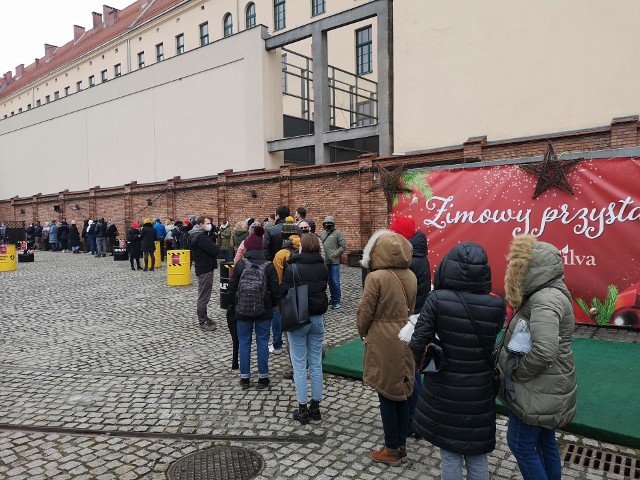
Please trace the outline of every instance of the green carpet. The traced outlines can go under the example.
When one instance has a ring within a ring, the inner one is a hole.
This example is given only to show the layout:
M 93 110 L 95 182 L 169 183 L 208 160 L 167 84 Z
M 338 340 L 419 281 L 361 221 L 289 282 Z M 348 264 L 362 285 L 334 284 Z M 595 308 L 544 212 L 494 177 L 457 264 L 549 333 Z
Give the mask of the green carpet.
M 602 441 L 634 448 L 640 448 L 640 423 L 639 419 L 640 393 L 640 344 L 614 342 L 586 339 L 573 339 L 573 349 L 578 377 L 577 413 L 572 423 L 564 427 L 563 430 Z M 357 339 L 327 351 L 323 366 L 324 372 L 362 380 L 363 341 Z M 498 402 L 498 411 L 506 415 L 506 408 Z

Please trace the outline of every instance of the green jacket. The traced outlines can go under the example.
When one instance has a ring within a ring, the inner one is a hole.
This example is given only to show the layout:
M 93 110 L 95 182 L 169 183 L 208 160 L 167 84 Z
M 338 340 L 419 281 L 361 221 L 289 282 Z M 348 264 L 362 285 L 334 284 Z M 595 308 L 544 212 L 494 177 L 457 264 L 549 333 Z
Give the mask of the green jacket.
M 499 354 L 499 364 L 504 374 L 511 377 L 515 393 L 515 401 L 510 401 L 501 395 L 502 400 L 524 423 L 549 428 L 559 428 L 570 422 L 575 415 L 577 390 L 576 374 L 572 350 L 572 336 L 575 321 L 571 296 L 564 282 L 563 263 L 558 249 L 548 243 L 538 242 L 533 236 L 518 236 L 511 244 L 505 286 L 507 301 L 516 308 L 524 302 L 506 330 L 504 345 Z M 508 351 L 507 347 L 517 324 L 521 317 L 528 322 L 533 346 L 529 352 L 516 361 L 516 355 Z
M 330 233 L 325 230 L 324 229 L 321 235 L 321 241 L 323 245 L 325 253 L 325 264 L 341 264 L 341 256 L 347 247 L 342 232 L 334 228 Z
M 220 231 L 220 249 L 223 251 L 230 250 L 231 248 L 230 241 L 232 233 L 231 227 L 228 224 L 228 226 Z

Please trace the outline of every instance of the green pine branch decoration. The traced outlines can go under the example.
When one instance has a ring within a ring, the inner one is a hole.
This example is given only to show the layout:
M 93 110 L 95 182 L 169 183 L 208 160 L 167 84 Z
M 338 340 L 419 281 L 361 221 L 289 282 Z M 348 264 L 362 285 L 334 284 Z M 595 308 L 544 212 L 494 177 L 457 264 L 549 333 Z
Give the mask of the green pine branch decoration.
M 405 198 L 411 198 L 411 192 L 415 191 L 419 193 L 427 199 L 429 199 L 434 195 L 429 185 L 425 179 L 425 174 L 418 172 L 404 172 L 401 178 L 402 183 L 406 189 L 404 193 Z M 393 206 L 396 206 L 399 200 L 397 193 L 393 200 Z
M 615 285 L 609 285 L 607 288 L 607 295 L 603 303 L 599 298 L 593 298 L 590 306 L 581 298 L 576 298 L 576 302 L 587 315 L 591 316 L 590 310 L 593 308 L 598 312 L 595 315 L 595 321 L 597 325 L 608 325 L 615 308 L 615 305 L 619 291 Z

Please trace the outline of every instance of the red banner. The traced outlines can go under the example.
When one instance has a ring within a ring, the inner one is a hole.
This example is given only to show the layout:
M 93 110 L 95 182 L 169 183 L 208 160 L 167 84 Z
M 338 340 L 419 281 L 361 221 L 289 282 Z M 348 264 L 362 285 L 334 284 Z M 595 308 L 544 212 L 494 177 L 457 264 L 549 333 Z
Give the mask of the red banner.
M 583 160 L 565 175 L 575 194 L 574 196 L 552 185 L 536 199 L 532 197 L 538 178 L 515 164 L 405 173 L 403 179 L 412 189 L 412 193 L 401 196 L 391 215 L 405 215 L 413 218 L 421 231 L 427 235 L 429 243 L 429 259 L 434 270 L 446 252 L 459 242 L 470 241 L 478 243 L 486 249 L 492 269 L 493 286 L 495 293 L 504 294 L 504 278 L 508 248 L 511 238 L 518 234 L 531 234 L 557 247 L 563 255 L 566 283 L 573 295 L 576 323 L 623 326 L 640 329 L 640 160 L 633 158 Z

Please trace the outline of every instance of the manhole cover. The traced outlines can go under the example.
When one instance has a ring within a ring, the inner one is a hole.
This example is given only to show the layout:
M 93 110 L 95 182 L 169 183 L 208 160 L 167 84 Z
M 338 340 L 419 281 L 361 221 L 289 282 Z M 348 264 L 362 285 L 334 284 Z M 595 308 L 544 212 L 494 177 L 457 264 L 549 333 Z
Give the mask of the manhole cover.
M 172 464 L 165 475 L 170 480 L 249 480 L 254 478 L 264 469 L 264 460 L 256 451 L 239 447 L 215 447 L 210 449 L 202 450 L 186 456 Z
M 625 478 L 640 479 L 640 460 L 635 458 L 614 453 L 606 452 L 593 448 L 572 444 L 568 444 L 564 449 L 561 455 L 563 461 L 571 464 L 578 465 L 599 470 L 608 473 L 613 473 L 624 476 Z

